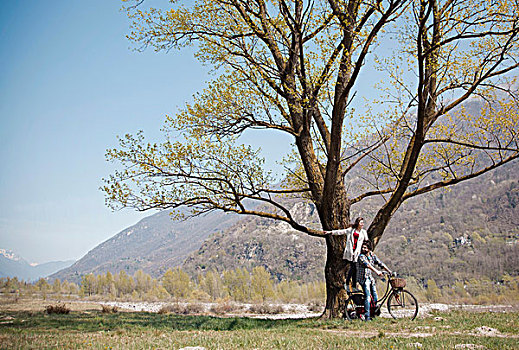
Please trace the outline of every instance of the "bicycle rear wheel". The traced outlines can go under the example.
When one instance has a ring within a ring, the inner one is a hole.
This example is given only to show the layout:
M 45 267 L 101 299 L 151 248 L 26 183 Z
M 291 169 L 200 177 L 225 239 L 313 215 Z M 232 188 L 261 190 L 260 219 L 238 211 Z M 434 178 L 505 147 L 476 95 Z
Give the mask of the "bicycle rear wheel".
M 394 319 L 407 319 L 414 320 L 418 313 L 418 304 L 416 298 L 409 292 L 405 290 L 394 290 L 392 294 L 389 297 L 387 303 L 388 311 Z
M 346 302 L 344 309 L 344 318 L 345 318 L 351 321 L 354 320 L 359 319 L 359 315 L 357 311 L 357 309 L 361 306 L 356 304 L 353 297 L 349 297 Z

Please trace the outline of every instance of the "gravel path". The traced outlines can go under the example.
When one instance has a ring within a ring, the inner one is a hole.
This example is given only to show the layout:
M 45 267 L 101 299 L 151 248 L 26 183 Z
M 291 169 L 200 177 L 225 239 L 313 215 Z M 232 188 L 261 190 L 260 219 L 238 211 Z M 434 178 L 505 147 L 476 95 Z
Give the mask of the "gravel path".
M 273 304 L 274 307 L 280 306 L 285 310 L 281 313 L 271 314 L 255 314 L 248 311 L 254 304 L 237 304 L 237 310 L 227 315 L 236 316 L 244 316 L 268 319 L 290 319 L 318 317 L 322 313 L 309 310 L 307 305 L 299 304 Z M 419 304 L 419 316 L 425 316 L 434 311 L 463 310 L 477 312 L 496 312 L 519 311 L 519 306 L 505 305 L 452 305 L 436 303 L 430 304 Z M 165 302 L 127 302 L 105 301 L 100 301 L 99 304 L 110 306 L 114 306 L 120 309 L 134 311 L 157 312 L 164 307 L 173 304 Z M 219 305 L 215 303 L 196 303 L 203 306 L 203 312 L 209 313 L 212 308 Z M 383 307 L 381 317 L 389 318 L 391 317 Z M 189 303 L 178 303 L 185 306 Z

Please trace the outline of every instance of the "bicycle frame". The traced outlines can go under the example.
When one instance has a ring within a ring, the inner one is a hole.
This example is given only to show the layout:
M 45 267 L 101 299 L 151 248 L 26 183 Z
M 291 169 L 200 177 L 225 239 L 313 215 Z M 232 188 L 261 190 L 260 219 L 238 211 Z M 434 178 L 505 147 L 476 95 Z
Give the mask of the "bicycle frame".
M 379 315 L 383 304 L 387 302 L 388 311 L 394 319 L 403 318 L 407 318 L 414 320 L 418 313 L 418 303 L 415 297 L 403 287 L 394 287 L 392 282 L 395 276 L 384 273 L 387 278 L 386 287 L 385 291 L 382 297 L 378 299 L 376 303 L 373 303 L 373 298 L 370 304 L 371 314 L 372 318 Z M 348 293 L 349 296 L 344 307 L 344 316 L 351 320 L 362 317 L 362 314 L 365 313 L 364 308 L 364 301 L 366 296 L 363 290 L 352 293 Z
M 375 310 L 379 310 L 382 306 L 387 300 L 391 294 L 396 293 L 400 288 L 393 288 L 390 283 L 392 277 L 388 274 L 388 273 L 384 272 L 382 273 L 387 277 L 386 288 L 383 296 L 379 298 L 378 299 L 376 304 L 375 305 Z M 364 296 L 365 299 L 365 294 L 363 290 L 361 292 Z

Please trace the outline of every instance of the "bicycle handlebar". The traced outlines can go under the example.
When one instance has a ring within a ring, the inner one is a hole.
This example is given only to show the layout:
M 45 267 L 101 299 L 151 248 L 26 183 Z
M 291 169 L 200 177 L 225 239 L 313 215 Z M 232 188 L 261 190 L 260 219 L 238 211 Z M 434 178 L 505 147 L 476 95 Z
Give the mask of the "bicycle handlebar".
M 398 276 L 397 272 L 394 271 L 390 273 L 386 271 L 382 271 L 382 274 L 385 275 L 390 276 L 388 277 L 393 277 L 393 278 Z

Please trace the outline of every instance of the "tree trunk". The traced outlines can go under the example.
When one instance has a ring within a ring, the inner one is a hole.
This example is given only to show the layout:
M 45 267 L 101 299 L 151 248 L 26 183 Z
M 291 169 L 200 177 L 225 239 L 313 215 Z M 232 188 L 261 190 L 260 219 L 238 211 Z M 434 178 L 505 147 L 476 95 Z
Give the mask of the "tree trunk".
M 327 318 L 331 318 L 342 317 L 342 309 L 347 296 L 344 286 L 349 265 L 343 258 L 344 251 L 346 244 L 346 235 L 333 235 L 326 237 L 327 253 L 327 257 L 325 267 L 326 295 L 326 307 L 322 317 Z M 350 204 L 341 181 L 336 188 L 333 199 L 329 200 L 324 199 L 322 202 L 328 204 L 321 207 L 320 217 L 324 230 L 343 229 L 349 227 L 350 219 Z
M 343 254 L 346 240 L 344 236 L 330 236 L 326 238 L 327 248 L 327 256 L 325 268 L 326 294 L 326 307 L 322 317 L 327 318 L 331 318 L 342 317 L 342 307 L 347 297 L 344 285 L 349 264 L 343 258 Z

